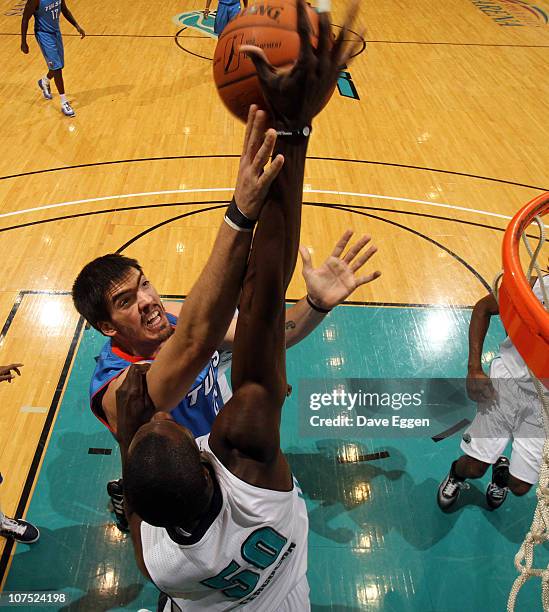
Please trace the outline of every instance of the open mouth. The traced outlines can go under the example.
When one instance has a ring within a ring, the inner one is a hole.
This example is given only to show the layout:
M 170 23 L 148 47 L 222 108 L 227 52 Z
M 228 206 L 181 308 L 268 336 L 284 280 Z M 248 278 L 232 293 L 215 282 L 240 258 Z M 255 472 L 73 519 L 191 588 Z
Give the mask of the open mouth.
M 155 330 L 159 328 L 163 325 L 163 318 L 160 309 L 154 309 L 146 316 L 145 321 L 145 327 L 150 330 Z

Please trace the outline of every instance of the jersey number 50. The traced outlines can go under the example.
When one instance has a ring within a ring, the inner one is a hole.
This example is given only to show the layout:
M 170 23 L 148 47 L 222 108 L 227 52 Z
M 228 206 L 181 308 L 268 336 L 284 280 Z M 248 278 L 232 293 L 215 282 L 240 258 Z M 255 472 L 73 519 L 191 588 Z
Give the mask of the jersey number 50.
M 257 530 L 248 537 L 241 547 L 241 554 L 243 559 L 259 569 L 263 570 L 275 563 L 288 540 L 269 526 Z M 201 581 L 205 586 L 222 591 L 228 598 L 244 598 L 252 592 L 259 581 L 260 575 L 254 571 L 245 569 L 237 572 L 241 566 L 233 559 L 230 564 L 214 577 Z

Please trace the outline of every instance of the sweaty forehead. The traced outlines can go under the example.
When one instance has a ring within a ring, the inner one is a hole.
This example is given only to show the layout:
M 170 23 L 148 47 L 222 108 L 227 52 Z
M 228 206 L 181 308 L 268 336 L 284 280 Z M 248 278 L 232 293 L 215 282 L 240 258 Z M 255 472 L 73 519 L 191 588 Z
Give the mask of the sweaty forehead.
M 120 279 L 113 281 L 110 285 L 106 293 L 106 297 L 109 302 L 117 295 L 126 290 L 130 290 L 136 288 L 142 273 L 138 270 L 134 268 L 129 268 Z

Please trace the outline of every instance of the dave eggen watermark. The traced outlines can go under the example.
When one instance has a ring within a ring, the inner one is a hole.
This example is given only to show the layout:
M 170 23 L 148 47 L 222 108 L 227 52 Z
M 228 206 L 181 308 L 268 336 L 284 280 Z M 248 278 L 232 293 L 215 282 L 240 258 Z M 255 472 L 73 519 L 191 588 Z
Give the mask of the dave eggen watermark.
M 307 379 L 300 381 L 299 390 L 300 431 L 303 436 L 326 437 L 397 437 L 406 436 L 433 437 L 464 419 L 464 414 L 472 419 L 476 408 L 466 397 L 464 379 L 364 379 L 318 380 Z

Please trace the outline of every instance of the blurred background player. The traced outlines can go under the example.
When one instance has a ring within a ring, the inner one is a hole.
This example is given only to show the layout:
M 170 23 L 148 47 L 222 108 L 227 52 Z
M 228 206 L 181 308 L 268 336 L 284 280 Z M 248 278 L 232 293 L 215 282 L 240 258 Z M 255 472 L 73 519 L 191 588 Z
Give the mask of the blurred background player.
M 449 473 L 439 486 L 437 500 L 441 509 L 446 510 L 456 502 L 462 488 L 468 487 L 464 480 L 481 478 L 492 464 L 492 478 L 486 489 L 486 500 L 489 507 L 496 510 L 505 500 L 509 489 L 517 496 L 525 495 L 538 480 L 545 437 L 542 416 L 542 405 L 526 364 L 508 336 L 501 344 L 499 354 L 491 361 L 489 377 L 483 372 L 481 360 L 484 342 L 492 315 L 499 314 L 498 302 L 491 293 L 477 302 L 473 310 L 469 330 L 469 351 L 467 385 L 468 397 L 478 403 L 477 415 L 462 437 L 461 448 L 466 454 L 453 462 Z M 537 278 L 532 289 L 537 298 L 543 302 L 541 281 Z M 510 439 L 512 443 L 511 461 L 502 455 Z M 544 276 L 542 281 L 549 290 L 549 276 Z
M 62 70 L 64 66 L 64 47 L 59 22 L 61 13 L 74 26 L 83 39 L 86 33 L 78 24 L 67 7 L 65 0 L 27 0 L 22 19 L 21 30 L 21 51 L 26 54 L 30 53 L 26 38 L 30 18 L 34 15 L 35 25 L 35 36 L 44 56 L 48 69 L 47 74 L 38 81 L 38 85 L 45 99 L 52 100 L 50 80 L 53 77 L 61 99 L 61 109 L 64 115 L 71 117 L 76 115 L 67 99 L 65 92 Z
M 214 21 L 214 31 L 218 38 L 226 26 L 232 19 L 238 15 L 241 9 L 240 0 L 219 0 L 215 18 Z M 204 18 L 208 18 L 210 12 L 211 0 L 206 0 L 206 6 L 203 12 Z M 244 9 L 248 6 L 248 0 L 243 0 Z
M 38 529 L 32 524 L 24 520 L 7 517 L 0 508 L 0 536 L 7 538 L 12 538 L 19 542 L 28 544 L 36 542 L 39 538 L 40 534 Z M 20 368 L 24 365 L 20 363 L 16 363 L 5 366 L 0 366 L 0 382 L 10 382 L 15 378 L 15 374 L 20 375 Z M 2 474 L 0 472 L 0 485 L 3 480 Z

